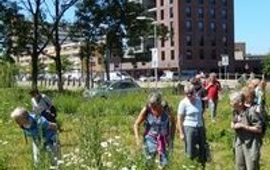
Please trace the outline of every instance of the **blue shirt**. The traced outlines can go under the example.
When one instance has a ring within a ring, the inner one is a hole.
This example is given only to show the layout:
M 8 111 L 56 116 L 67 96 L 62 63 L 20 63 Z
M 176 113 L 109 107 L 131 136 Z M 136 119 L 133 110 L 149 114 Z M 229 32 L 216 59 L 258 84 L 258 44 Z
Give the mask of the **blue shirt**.
M 202 102 L 200 98 L 196 97 L 194 103 L 191 103 L 189 99 L 186 97 L 180 101 L 178 109 L 178 116 L 184 117 L 184 121 L 183 124 L 184 126 L 195 127 L 202 127 L 203 125 L 202 107 Z
M 32 137 L 34 141 L 39 140 L 41 140 L 41 136 L 42 138 L 42 139 L 45 143 L 54 141 L 54 140 L 56 136 L 56 131 L 51 129 L 49 129 L 49 123 L 45 118 L 41 116 L 37 116 L 34 114 L 29 114 L 28 119 L 31 123 L 30 122 L 30 127 L 28 128 L 23 127 L 24 132 L 25 130 L 26 135 Z

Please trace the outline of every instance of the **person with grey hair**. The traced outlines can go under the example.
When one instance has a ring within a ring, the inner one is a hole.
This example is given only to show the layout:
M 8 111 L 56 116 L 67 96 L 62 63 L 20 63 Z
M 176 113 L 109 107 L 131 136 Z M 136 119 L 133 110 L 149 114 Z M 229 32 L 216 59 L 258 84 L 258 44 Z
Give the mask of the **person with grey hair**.
M 134 132 L 136 141 L 138 146 L 140 146 L 139 127 L 143 122 L 145 126 L 145 131 L 143 137 L 143 142 L 146 158 L 151 165 L 156 155 L 158 153 L 160 160 L 160 166 L 161 168 L 165 167 L 168 163 L 168 149 L 171 142 L 169 141 L 173 138 L 170 137 L 175 126 L 174 119 L 170 109 L 166 109 L 166 108 L 162 106 L 165 102 L 162 102 L 162 97 L 160 93 L 155 92 L 149 95 L 148 103 L 141 111 L 138 117 L 135 122 L 134 127 Z
M 230 96 L 230 104 L 233 109 L 233 117 L 231 123 L 231 128 L 235 130 L 235 138 L 234 142 L 236 170 L 259 170 L 260 168 L 259 164 L 260 154 L 260 149 L 262 144 L 262 140 L 261 138 L 263 122 L 262 120 L 252 107 L 245 107 L 245 95 L 241 92 L 233 92 Z
M 51 161 L 51 165 L 50 169 L 57 169 L 58 163 L 59 158 L 60 160 L 60 146 L 58 141 L 57 130 L 57 125 L 54 123 L 47 121 L 44 117 L 36 115 L 37 114 L 29 114 L 27 110 L 24 108 L 17 107 L 11 114 L 11 118 L 15 120 L 15 121 L 24 132 L 26 136 L 30 137 L 32 140 L 32 149 L 34 165 L 37 169 L 39 168 L 40 158 L 40 153 L 43 148 L 48 152 Z
M 201 99 L 195 95 L 195 90 L 194 85 L 187 83 L 184 88 L 185 96 L 181 101 L 180 101 L 178 109 L 177 118 L 177 124 L 179 131 L 180 139 L 184 141 L 185 145 L 185 152 L 186 154 L 190 159 L 199 158 L 199 162 L 204 166 L 206 161 L 206 150 L 205 146 L 206 142 L 205 136 L 205 132 L 202 109 L 203 111 L 202 103 Z M 197 151 L 197 147 L 198 145 L 198 149 Z

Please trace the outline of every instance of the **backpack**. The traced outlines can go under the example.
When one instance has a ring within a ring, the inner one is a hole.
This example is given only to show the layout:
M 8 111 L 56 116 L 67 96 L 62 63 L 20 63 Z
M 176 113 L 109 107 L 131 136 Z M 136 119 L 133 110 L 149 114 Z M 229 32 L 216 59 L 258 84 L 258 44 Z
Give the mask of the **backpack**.
M 259 118 L 262 123 L 262 132 L 260 136 L 262 138 L 264 137 L 266 133 L 267 127 L 266 119 L 263 112 L 262 113 L 262 109 L 259 113 L 258 110 L 260 106 L 259 105 L 255 105 L 250 108 L 249 109 L 249 115 L 253 114 L 253 113 L 257 114 Z M 249 116 L 248 119 L 249 121 Z

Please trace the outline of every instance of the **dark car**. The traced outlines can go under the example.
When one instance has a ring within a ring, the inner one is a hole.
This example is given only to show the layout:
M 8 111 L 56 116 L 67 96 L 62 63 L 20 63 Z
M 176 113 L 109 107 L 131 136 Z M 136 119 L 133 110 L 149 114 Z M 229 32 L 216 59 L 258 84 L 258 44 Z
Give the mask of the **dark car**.
M 130 92 L 137 91 L 141 90 L 140 86 L 135 82 L 133 81 L 127 80 L 124 80 L 120 81 L 116 81 L 107 83 L 97 88 L 92 89 L 88 90 L 85 90 L 83 94 L 85 98 L 90 98 L 98 96 L 101 97 L 106 97 L 113 94 L 120 94 Z

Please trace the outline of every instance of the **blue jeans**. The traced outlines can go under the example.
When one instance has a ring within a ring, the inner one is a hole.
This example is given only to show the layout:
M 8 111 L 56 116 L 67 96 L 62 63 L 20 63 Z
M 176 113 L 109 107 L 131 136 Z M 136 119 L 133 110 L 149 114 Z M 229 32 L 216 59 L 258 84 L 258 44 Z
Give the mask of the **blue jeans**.
M 218 100 L 209 99 L 208 104 L 209 109 L 212 121 L 213 120 L 216 118 L 216 112 L 218 101 Z

